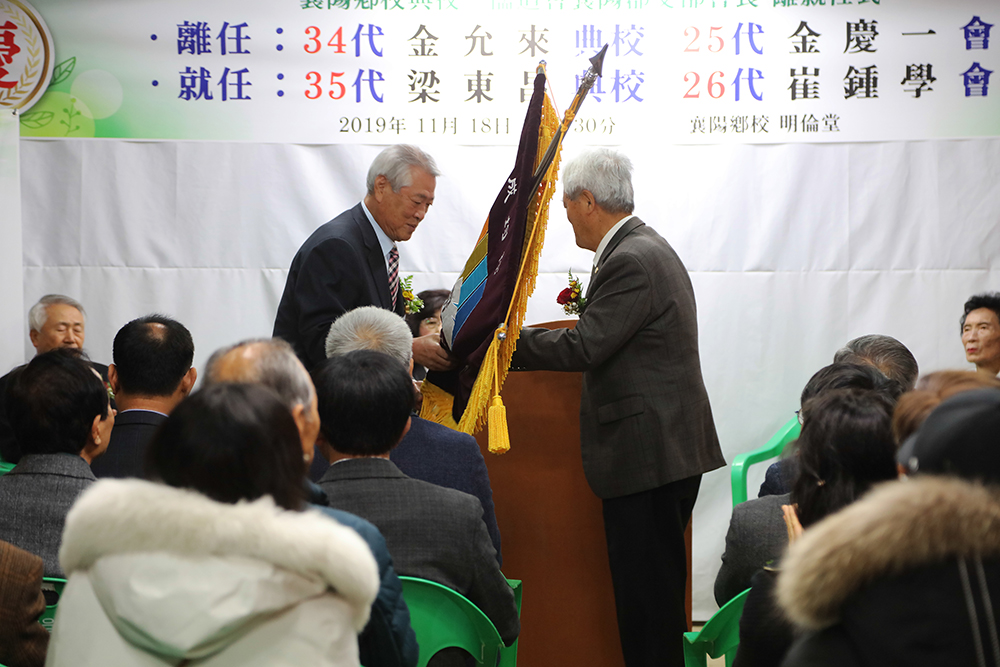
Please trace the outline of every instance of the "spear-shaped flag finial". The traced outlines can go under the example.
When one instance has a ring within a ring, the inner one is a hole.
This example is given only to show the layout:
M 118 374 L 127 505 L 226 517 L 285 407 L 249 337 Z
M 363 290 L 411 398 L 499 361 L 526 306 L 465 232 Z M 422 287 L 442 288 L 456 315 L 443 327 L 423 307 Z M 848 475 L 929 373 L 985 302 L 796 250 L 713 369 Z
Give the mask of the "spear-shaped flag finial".
M 536 168 L 533 177 L 533 191 L 536 191 L 543 179 L 563 139 L 576 116 L 583 101 L 598 77 L 602 77 L 603 62 L 608 49 L 608 43 L 597 54 L 589 59 L 591 66 L 581 79 L 578 89 L 574 98 L 564 114 L 563 121 L 550 143 L 546 152 Z
M 593 69 L 596 73 L 598 77 L 602 77 L 603 66 L 603 62 L 608 49 L 608 44 L 605 44 L 599 53 L 589 59 Z

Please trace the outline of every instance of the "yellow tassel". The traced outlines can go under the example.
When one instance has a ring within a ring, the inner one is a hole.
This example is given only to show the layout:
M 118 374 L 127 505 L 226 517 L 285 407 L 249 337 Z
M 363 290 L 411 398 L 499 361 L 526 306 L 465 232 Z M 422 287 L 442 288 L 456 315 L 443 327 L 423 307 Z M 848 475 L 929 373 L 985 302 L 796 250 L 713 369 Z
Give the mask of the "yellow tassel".
M 489 436 L 488 447 L 490 452 L 494 454 L 502 454 L 509 450 L 510 446 L 505 407 L 499 394 L 493 397 L 491 405 L 488 410 Z

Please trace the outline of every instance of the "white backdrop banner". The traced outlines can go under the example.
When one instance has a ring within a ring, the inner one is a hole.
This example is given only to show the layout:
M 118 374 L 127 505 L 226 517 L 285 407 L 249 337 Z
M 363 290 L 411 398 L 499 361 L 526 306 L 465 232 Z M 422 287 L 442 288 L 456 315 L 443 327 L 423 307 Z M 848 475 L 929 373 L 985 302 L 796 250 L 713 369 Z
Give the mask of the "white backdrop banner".
M 0 110 L 0 284 L 3 288 L 0 292 L 0 342 L 0 373 L 6 373 L 7 369 L 21 361 L 22 355 L 20 343 L 25 321 L 23 298 L 23 274 L 21 244 L 21 215 L 18 126 L 20 117 L 15 109 Z
M 283 0 L 279 2 L 110 0 L 35 0 L 55 39 L 57 62 L 49 91 L 23 119 L 23 135 L 319 143 L 516 144 L 536 65 L 546 60 L 557 104 L 568 104 L 591 57 L 606 43 L 609 47 L 603 75 L 591 92 L 574 129 L 588 143 L 625 144 L 655 138 L 674 143 L 845 142 L 1000 136 L 1000 41 L 1000 7 L 995 0 L 641 0 Z M 3 30 L 3 39 L 18 50 L 22 37 L 16 27 Z

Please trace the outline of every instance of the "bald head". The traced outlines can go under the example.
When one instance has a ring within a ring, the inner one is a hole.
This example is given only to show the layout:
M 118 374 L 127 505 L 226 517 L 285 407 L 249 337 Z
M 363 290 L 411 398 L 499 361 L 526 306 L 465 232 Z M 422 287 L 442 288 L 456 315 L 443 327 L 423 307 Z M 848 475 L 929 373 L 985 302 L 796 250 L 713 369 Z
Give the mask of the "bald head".
M 206 368 L 206 385 L 228 383 L 261 384 L 271 389 L 288 408 L 294 418 L 299 429 L 305 455 L 311 461 L 314 445 L 319 429 L 319 417 L 317 409 L 315 388 L 308 373 L 288 343 L 280 339 L 256 339 L 241 342 L 215 352 L 208 361 Z

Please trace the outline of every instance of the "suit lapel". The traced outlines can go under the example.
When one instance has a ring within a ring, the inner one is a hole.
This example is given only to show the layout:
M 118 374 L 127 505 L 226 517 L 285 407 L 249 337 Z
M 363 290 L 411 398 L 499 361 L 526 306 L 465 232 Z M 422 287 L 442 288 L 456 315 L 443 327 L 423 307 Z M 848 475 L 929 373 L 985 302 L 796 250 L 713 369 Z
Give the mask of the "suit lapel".
M 585 297 L 589 299 L 596 278 L 601 268 L 615 249 L 628 234 L 644 224 L 638 217 L 633 217 L 622 226 L 614 235 L 604 250 L 603 254 L 596 263 L 596 270 L 588 286 Z
M 356 216 L 355 221 L 361 232 L 371 276 L 376 290 L 376 294 L 379 306 L 386 309 L 393 309 L 388 284 L 388 275 L 383 254 L 377 237 L 360 203 L 357 208 L 358 215 Z

